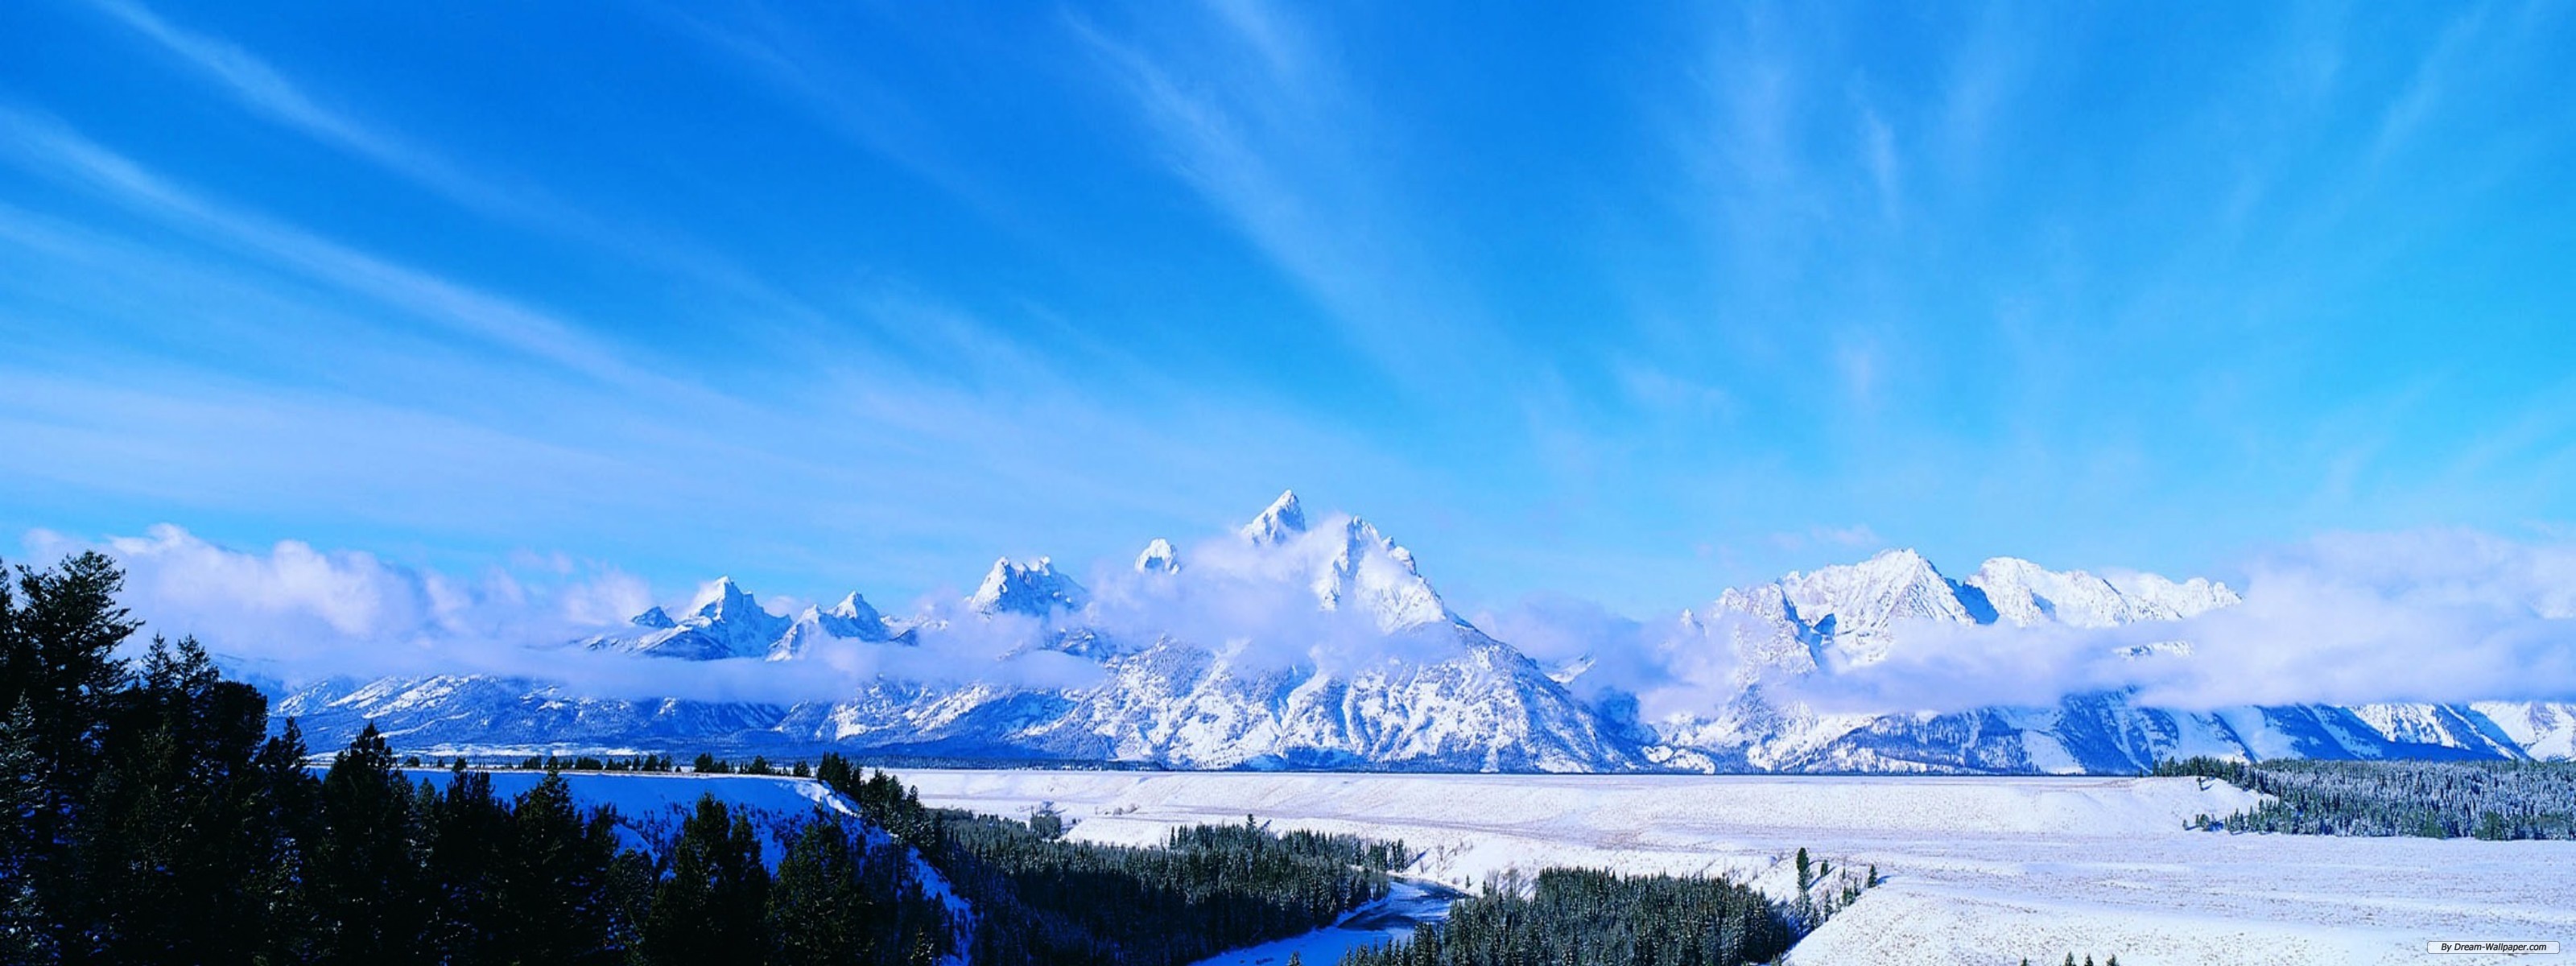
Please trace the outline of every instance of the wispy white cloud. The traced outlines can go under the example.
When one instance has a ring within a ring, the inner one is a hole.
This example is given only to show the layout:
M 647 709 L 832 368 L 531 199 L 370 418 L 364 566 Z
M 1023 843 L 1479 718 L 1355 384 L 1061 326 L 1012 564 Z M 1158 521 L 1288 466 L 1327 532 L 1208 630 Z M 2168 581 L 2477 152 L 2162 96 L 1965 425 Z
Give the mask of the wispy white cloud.
M 2012 4 L 1988 3 L 1978 8 L 1973 26 L 1951 51 L 1939 112 L 1937 137 L 1952 178 L 1974 182 L 1985 173 L 1986 150 L 1997 126 L 2004 122 L 2034 57 L 2041 53 Z
M 294 285 L 226 258 L 99 234 L 0 205 L 0 243 L 27 272 L 82 280 L 77 309 L 38 309 L 0 322 L 28 338 L 29 353 L 0 362 L 0 427 L 24 456 L 8 469 L 13 485 L 103 496 L 181 512 L 274 515 L 431 534 L 443 545 L 484 543 L 537 529 L 591 550 L 643 547 L 666 540 L 696 548 L 706 566 L 754 561 L 764 572 L 815 581 L 866 575 L 899 592 L 969 580 L 988 555 L 1123 546 L 1129 534 L 1098 532 L 1094 519 L 1170 519 L 1235 488 L 1252 495 L 1315 476 L 1301 461 L 1326 458 L 1354 472 L 1401 473 L 1387 458 L 1256 401 L 1185 395 L 1185 379 L 1124 361 L 1115 351 L 1034 353 L 981 317 L 921 292 L 886 289 L 852 311 L 903 337 L 886 344 L 818 331 L 773 372 L 758 353 L 733 361 L 765 373 L 753 393 L 640 389 L 536 358 L 493 358 L 480 343 L 382 311 L 381 289 L 323 277 Z M 177 313 L 200 350 L 168 358 L 147 346 L 85 359 L 45 353 L 48 332 L 82 331 L 88 311 Z M 258 218 L 247 235 L 326 266 L 366 257 Z M 205 204 L 146 174 L 131 179 L 155 211 L 167 200 L 184 228 Z M 274 374 L 250 379 L 222 364 L 234 354 L 259 359 Z M 209 228 L 218 256 L 244 249 L 264 260 L 270 249 L 229 243 L 237 235 Z M 504 320 L 553 318 L 493 296 Z M 756 492 L 756 512 L 729 509 Z M 396 303 L 435 312 L 447 302 Z
M 476 214 L 563 237 L 708 284 L 728 298 L 756 309 L 750 316 L 781 315 L 811 322 L 817 310 L 776 288 L 714 249 L 668 231 L 631 223 L 613 224 L 537 185 L 497 178 L 458 162 L 437 147 L 406 135 L 402 130 L 325 101 L 263 57 L 235 42 L 174 23 L 138 0 L 88 0 L 94 6 L 158 46 L 180 64 L 206 78 L 251 112 L 425 187 Z
M 330 145 L 359 156 L 428 187 L 482 214 L 529 222 L 562 225 L 579 220 L 577 215 L 540 191 L 504 188 L 466 171 L 436 151 L 387 128 L 323 102 L 264 58 L 231 41 L 177 25 L 137 0 L 90 0 L 92 5 L 155 44 L 184 66 L 211 80 L 250 110 Z
M 4 147 L 20 164 L 90 189 L 114 201 L 212 239 L 261 254 L 303 272 L 315 281 L 369 295 L 414 316 L 605 381 L 661 391 L 687 389 L 626 363 L 614 347 L 551 315 L 431 274 L 366 254 L 282 223 L 205 198 L 84 137 L 56 120 L 0 107 L 0 127 L 8 131 Z
M 2456 74 L 2469 65 L 2463 59 L 2472 56 L 2488 16 L 2488 6 L 2472 6 L 2453 17 L 2419 61 L 2404 87 L 2382 112 L 2368 156 L 2368 167 L 2378 167 L 2407 146 L 2439 109 L 2444 98 L 2453 95 L 2452 87 L 2457 83 Z
M 989 179 L 977 171 L 972 156 L 951 148 L 934 123 L 888 85 L 850 57 L 837 55 L 814 41 L 816 32 L 804 24 L 786 22 L 755 7 L 733 9 L 728 19 L 709 19 L 673 7 L 654 10 L 683 32 L 735 61 L 806 109 L 841 137 L 899 165 L 904 170 L 956 198 L 987 219 L 1017 230 L 1030 228 Z
M 1388 123 L 1347 91 L 1323 45 L 1285 10 L 1249 0 L 1217 4 L 1214 30 L 1201 23 L 1161 49 L 1077 16 L 1069 21 L 1071 31 L 1092 51 L 1156 138 L 1171 170 L 1322 306 L 1340 336 L 1410 388 L 1425 389 L 1495 360 L 1501 346 L 1478 336 L 1485 326 L 1472 294 L 1441 284 L 1452 273 L 1441 271 L 1390 166 Z M 1197 21 L 1178 17 L 1154 22 L 1166 26 Z

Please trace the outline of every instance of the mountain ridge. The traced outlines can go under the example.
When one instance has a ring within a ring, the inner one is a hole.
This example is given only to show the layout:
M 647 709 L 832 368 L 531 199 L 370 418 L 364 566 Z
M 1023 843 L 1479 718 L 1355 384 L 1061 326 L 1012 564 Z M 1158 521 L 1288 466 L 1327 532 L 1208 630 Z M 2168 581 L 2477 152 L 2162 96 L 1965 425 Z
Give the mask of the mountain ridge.
M 1993 557 L 1959 580 L 1908 548 L 1730 589 L 1676 617 L 1674 638 L 1732 662 L 1729 694 L 1702 707 L 1644 720 L 1634 694 L 1589 683 L 1589 660 L 1549 669 L 1450 610 L 1405 548 L 1356 515 L 1313 516 L 1287 491 L 1234 534 L 1184 555 L 1158 538 L 1126 570 L 1139 587 L 1094 592 L 1041 557 L 1025 564 L 1000 558 L 956 614 L 888 618 L 854 591 L 834 606 L 773 615 L 728 577 L 714 581 L 679 619 L 658 607 L 574 645 L 637 660 L 798 662 L 828 648 L 913 648 L 962 622 L 1024 621 L 1036 636 L 1001 659 L 1048 651 L 1086 671 L 1087 680 L 1043 685 L 968 666 L 934 680 L 879 673 L 833 699 L 777 702 L 588 697 L 549 681 L 458 675 L 311 682 L 280 694 L 279 709 L 323 742 L 373 721 L 396 740 L 450 752 L 531 747 L 825 749 L 970 759 L 1120 762 L 1179 768 L 1447 770 L 2132 773 L 2170 756 L 2567 758 L 2576 753 L 2576 704 L 2545 702 L 2314 704 L 2186 710 L 2142 706 L 2131 689 L 2068 694 L 2051 703 L 1888 714 L 1826 711 L 1797 698 L 1800 688 L 1890 660 L 1910 629 L 1927 625 L 2098 628 L 2182 620 L 2242 602 L 2224 583 L 2144 574 L 2049 570 L 2021 558 Z M 2188 640 L 2134 646 L 2129 656 L 2192 660 Z M 1273 592 L 1309 602 L 1247 609 L 1237 597 Z M 1192 608 L 1254 617 L 1241 626 L 1180 617 Z

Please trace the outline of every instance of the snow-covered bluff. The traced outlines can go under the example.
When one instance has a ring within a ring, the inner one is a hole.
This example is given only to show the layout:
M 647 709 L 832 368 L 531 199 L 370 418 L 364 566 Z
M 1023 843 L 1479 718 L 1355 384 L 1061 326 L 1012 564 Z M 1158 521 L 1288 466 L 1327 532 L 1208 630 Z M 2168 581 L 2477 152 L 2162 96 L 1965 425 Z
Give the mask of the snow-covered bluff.
M 1292 492 L 1189 560 L 1166 539 L 1149 543 L 1116 591 L 1096 594 L 1048 561 L 999 561 L 953 617 L 887 618 L 854 593 L 832 607 L 774 616 L 729 578 L 717 581 L 678 619 L 656 608 L 576 646 L 652 659 L 801 661 L 825 646 L 915 647 L 950 621 L 1016 621 L 1037 629 L 1030 647 L 1058 651 L 1095 669 L 1078 685 L 1031 686 L 968 670 L 937 681 L 878 675 L 837 700 L 773 704 L 586 697 L 547 683 L 472 676 L 320 681 L 281 696 L 276 713 L 297 716 L 318 748 L 344 740 L 370 718 L 403 745 L 446 750 L 525 748 L 842 750 L 988 760 L 1116 760 L 1185 768 L 1524 770 L 2130 772 L 2170 755 L 2570 758 L 2576 705 L 2540 703 L 2249 707 L 2190 713 L 2140 706 L 2119 691 L 2068 696 L 2051 706 L 1900 715 L 1820 713 L 1787 696 L 1799 682 L 1885 661 L 1916 621 L 2094 628 L 2179 619 L 2239 603 L 2233 590 L 2210 581 L 2050 571 L 2024 560 L 1998 557 L 1957 581 L 1909 550 L 1730 590 L 1679 617 L 1681 638 L 1723 650 L 1734 667 L 1731 696 L 1711 707 L 1641 722 L 1632 699 L 1586 687 L 1579 670 L 1548 671 L 1450 610 L 1405 549 L 1356 516 L 1309 516 Z M 1201 613 L 1253 614 L 1264 639 L 1210 626 Z

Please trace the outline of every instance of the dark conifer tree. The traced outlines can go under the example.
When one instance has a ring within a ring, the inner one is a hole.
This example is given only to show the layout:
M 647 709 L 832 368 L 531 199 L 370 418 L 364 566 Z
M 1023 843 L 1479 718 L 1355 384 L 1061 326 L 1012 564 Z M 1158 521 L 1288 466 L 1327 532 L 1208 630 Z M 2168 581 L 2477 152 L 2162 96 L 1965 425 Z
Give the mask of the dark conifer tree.
M 245 684 L 224 681 L 193 638 L 175 644 L 154 640 L 132 685 L 114 696 L 90 788 L 83 794 L 82 819 L 69 838 L 86 927 L 81 942 L 65 950 L 68 959 L 224 963 L 248 961 L 257 947 L 265 904 L 243 887 L 274 861 L 275 838 L 264 820 L 268 805 L 255 759 L 265 740 L 265 700 Z
M 34 744 L 35 725 L 31 703 L 21 694 L 12 712 L 0 722 L 0 966 L 50 962 L 54 957 L 53 939 L 29 870 L 39 846 L 32 832 L 44 801 Z M 7 588 L 0 584 L 0 619 L 5 619 Z
M 47 572 L 18 567 L 15 594 L 0 586 L 0 705 L 14 709 L 22 700 L 29 706 L 31 730 L 22 737 L 33 759 L 30 781 L 36 806 L 22 833 L 26 846 L 19 868 L 35 895 L 47 936 L 36 944 L 69 957 L 79 957 L 84 944 L 70 931 L 88 897 L 69 866 L 68 830 L 79 821 L 83 796 L 96 773 L 100 734 L 127 669 L 112 653 L 137 627 L 114 599 L 123 578 L 111 559 L 94 551 L 72 556 Z
M 735 814 L 711 796 L 703 796 L 672 846 L 662 878 L 639 937 L 646 962 L 668 966 L 717 962 L 757 965 L 765 960 L 763 921 L 769 885 L 757 833 L 747 817 Z
M 603 807 L 586 813 L 576 805 L 567 782 L 559 775 L 550 774 L 516 800 L 508 818 L 500 920 L 505 961 L 529 963 L 604 964 L 619 961 L 627 922 L 618 899 L 615 813 Z
M 503 901 L 505 868 L 512 858 L 509 837 L 512 816 L 506 807 L 492 794 L 490 774 L 452 768 L 444 793 L 436 797 L 425 819 L 428 830 L 427 873 L 433 906 L 432 940 L 439 960 L 454 963 L 503 962 L 502 918 L 511 911 Z
M 371 722 L 335 760 L 323 779 L 319 796 L 325 833 L 313 851 L 311 896 L 324 928 L 322 961 L 334 964 L 388 964 L 426 961 L 432 899 L 427 893 L 415 792 L 394 766 L 394 756 Z
M 776 939 L 774 966 L 821 966 L 879 961 L 877 942 L 893 926 L 891 910 L 877 908 L 860 880 L 864 857 L 846 829 L 833 822 L 808 822 L 782 856 L 768 901 L 767 928 Z
M 254 764 L 258 789 L 267 805 L 256 819 L 267 842 L 268 863 L 242 884 L 244 890 L 254 896 L 261 909 L 260 960 L 272 964 L 306 963 L 319 961 L 325 932 L 309 891 L 313 881 L 312 850 L 322 839 L 321 782 L 304 767 L 308 751 L 298 724 L 291 717 L 262 746 Z

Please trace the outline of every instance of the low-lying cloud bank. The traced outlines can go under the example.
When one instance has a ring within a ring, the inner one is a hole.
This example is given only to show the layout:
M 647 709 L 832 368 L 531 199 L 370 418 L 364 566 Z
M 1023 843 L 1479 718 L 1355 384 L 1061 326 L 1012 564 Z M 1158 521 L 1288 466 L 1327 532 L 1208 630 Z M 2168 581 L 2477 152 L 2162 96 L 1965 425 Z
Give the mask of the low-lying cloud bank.
M 2576 698 L 2576 543 L 2517 540 L 2463 529 L 2325 536 L 2248 560 L 2242 604 L 2186 620 L 2097 629 L 1925 623 L 1901 626 L 1886 661 L 1775 685 L 1821 709 L 1885 712 L 2049 703 L 2068 693 L 2135 687 L 2142 703 L 2189 709 L 2245 704 Z M 166 524 L 139 536 L 83 541 L 39 531 L 25 542 L 35 564 L 90 547 L 115 555 L 128 570 L 127 603 L 155 634 L 193 634 L 249 672 L 289 683 L 336 675 L 479 673 L 548 679 L 594 695 L 777 701 L 844 698 L 877 677 L 1073 687 L 1097 679 L 1096 665 L 1049 649 L 1062 627 L 1046 619 L 976 614 L 956 600 L 917 604 L 915 644 L 831 640 L 793 664 L 743 660 L 683 663 L 569 646 L 658 602 L 644 581 L 612 568 L 533 559 L 467 579 L 288 540 L 260 553 L 227 549 Z M 1448 634 L 1382 632 L 1359 607 L 1323 612 L 1301 576 L 1220 539 L 1188 549 L 1182 574 L 1144 573 L 1105 563 L 1084 574 L 1092 597 L 1082 622 L 1136 646 L 1164 634 L 1222 649 L 1240 666 L 1298 666 L 1350 671 L 1388 660 L 1446 657 L 1457 645 Z M 1504 612 L 1476 614 L 1477 625 L 1552 669 L 1580 670 L 1580 689 L 1633 695 L 1646 717 L 1711 711 L 1739 685 L 1726 627 L 1631 619 L 1582 600 L 1540 596 Z
M 299 541 L 283 541 L 261 553 L 221 547 L 175 526 L 160 524 L 141 537 L 115 537 L 92 542 L 39 531 L 25 541 L 35 566 L 90 548 L 116 557 L 127 574 L 123 603 L 145 624 L 142 636 L 194 636 L 227 665 L 256 679 L 291 685 L 336 676 L 483 674 L 553 680 L 581 693 L 611 696 L 778 700 L 846 694 L 845 683 L 874 670 L 866 656 L 827 650 L 795 675 L 747 661 L 688 665 L 585 650 L 570 643 L 615 627 L 657 603 L 645 581 L 616 569 L 548 559 L 467 579 L 397 564 L 360 551 L 321 551 Z M 849 677 L 813 673 L 817 667 L 849 671 Z
M 2246 563 L 2242 603 L 2180 621 L 2140 623 L 2105 629 L 1920 623 L 1900 628 L 1901 645 L 1883 663 L 1808 680 L 1798 691 L 1821 707 L 1952 710 L 1983 705 L 2044 703 L 2068 693 L 2132 687 L 2146 705 L 2196 710 L 2250 704 L 2564 700 L 2576 696 L 2576 545 L 2519 541 L 2465 529 L 2335 534 L 2268 552 Z

